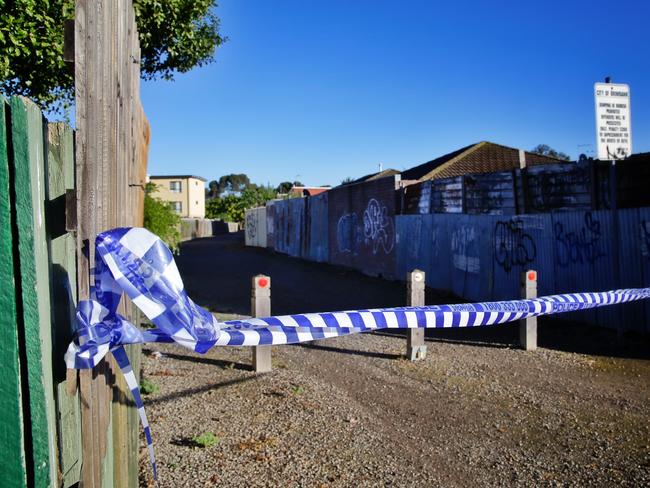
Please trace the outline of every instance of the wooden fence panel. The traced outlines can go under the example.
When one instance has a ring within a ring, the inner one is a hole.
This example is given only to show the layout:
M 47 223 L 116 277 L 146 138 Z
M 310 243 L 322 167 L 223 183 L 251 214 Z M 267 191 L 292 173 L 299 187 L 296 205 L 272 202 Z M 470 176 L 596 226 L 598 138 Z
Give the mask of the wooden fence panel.
M 91 270 L 94 263 L 94 241 L 97 234 L 114 227 L 142 225 L 147 152 L 149 129 L 139 98 L 140 52 L 135 17 L 131 0 L 75 0 L 75 73 L 77 132 L 76 174 L 78 229 L 77 235 L 79 299 L 88 298 L 92 282 Z M 82 442 L 84 457 L 81 479 L 84 486 L 136 486 L 138 478 L 137 460 L 138 446 L 138 431 L 137 414 L 130 401 L 130 393 L 114 361 L 109 358 L 93 371 L 80 371 Z M 119 312 L 133 320 L 132 305 L 124 299 Z M 134 365 L 139 364 L 140 347 L 131 347 L 128 352 Z
M 45 215 L 45 159 L 43 130 L 44 120 L 38 106 L 23 98 L 15 97 L 11 99 L 13 157 L 15 190 L 15 206 L 19 255 L 21 299 L 22 319 L 26 357 L 27 376 L 22 378 L 29 385 L 29 403 L 31 438 L 26 436 L 26 445 L 33 465 L 34 487 L 48 486 L 56 480 L 56 454 L 54 392 L 52 373 L 52 334 L 50 296 L 49 269 Z
M 24 442 L 18 335 L 14 266 L 13 256 L 14 248 L 11 221 L 11 210 L 12 206 L 10 192 L 10 174 L 8 148 L 8 140 L 9 107 L 5 99 L 0 95 L 0 223 L 0 284 L 0 311 L 0 371 L 0 413 L 0 448 L 5 455 L 0 456 L 0 471 L 7 486 L 18 487 L 26 486 L 27 476 L 24 449 Z

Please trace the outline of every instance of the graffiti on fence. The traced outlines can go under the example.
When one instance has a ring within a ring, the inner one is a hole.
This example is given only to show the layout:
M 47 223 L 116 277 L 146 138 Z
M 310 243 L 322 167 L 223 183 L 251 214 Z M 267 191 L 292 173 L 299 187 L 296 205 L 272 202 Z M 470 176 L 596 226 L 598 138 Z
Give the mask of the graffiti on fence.
M 565 165 L 561 169 L 555 168 L 544 169 L 539 167 L 528 173 L 529 199 L 530 210 L 537 212 L 547 212 L 555 208 L 570 207 L 575 206 L 574 199 L 576 194 L 583 193 L 588 193 L 591 179 L 588 166 L 572 165 Z
M 560 222 L 554 223 L 554 228 L 556 255 L 556 261 L 561 266 L 566 266 L 572 263 L 586 263 L 593 264 L 598 258 L 606 256 L 601 247 L 601 242 L 602 234 L 600 221 L 593 217 L 592 212 L 586 212 L 582 228 L 577 232 L 565 232 L 564 225 Z
M 461 226 L 453 231 L 451 241 L 452 260 L 455 268 L 471 273 L 478 273 L 480 270 L 480 259 L 478 253 L 478 245 L 475 226 Z
M 640 225 L 641 251 L 641 252 L 644 257 L 650 257 L 650 222 L 645 220 L 641 220 Z
M 438 226 L 434 226 L 431 230 L 431 249 L 430 247 L 432 257 L 437 258 L 440 256 L 441 243 L 442 241 L 440 227 Z
M 372 245 L 373 254 L 377 254 L 381 250 L 387 255 L 393 250 L 395 242 L 393 219 L 388 213 L 386 206 L 382 206 L 375 198 L 370 199 L 364 212 L 363 223 L 365 241 L 366 245 Z
M 257 224 L 258 216 L 256 212 L 249 212 L 246 219 L 246 236 L 249 241 L 252 242 L 254 241 L 257 235 Z
M 358 253 L 360 238 L 358 226 L 358 218 L 356 213 L 348 213 L 342 215 L 339 219 L 337 225 L 337 241 L 338 251 L 341 253 L 351 253 L 356 256 Z
M 536 244 L 531 236 L 525 232 L 525 224 L 523 220 L 519 219 L 511 219 L 506 221 L 497 221 L 494 230 L 494 244 L 495 260 L 506 272 L 510 272 L 514 266 L 524 266 L 534 261 L 537 254 Z
M 421 237 L 422 229 L 422 221 L 419 217 L 413 224 L 413 226 L 409 229 L 409 233 L 407 247 L 408 257 L 412 260 L 418 260 L 420 252 Z

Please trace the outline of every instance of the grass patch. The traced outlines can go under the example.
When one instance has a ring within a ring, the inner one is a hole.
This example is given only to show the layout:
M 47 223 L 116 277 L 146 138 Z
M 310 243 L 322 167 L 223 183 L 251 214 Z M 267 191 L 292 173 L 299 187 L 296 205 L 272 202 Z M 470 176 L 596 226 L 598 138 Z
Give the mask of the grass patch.
M 192 438 L 192 443 L 197 447 L 204 448 L 208 448 L 218 444 L 221 440 L 211 432 L 206 432 Z
M 147 395 L 159 392 L 160 390 L 159 386 L 147 379 L 145 377 L 141 382 L 140 389 L 141 393 L 145 395 Z

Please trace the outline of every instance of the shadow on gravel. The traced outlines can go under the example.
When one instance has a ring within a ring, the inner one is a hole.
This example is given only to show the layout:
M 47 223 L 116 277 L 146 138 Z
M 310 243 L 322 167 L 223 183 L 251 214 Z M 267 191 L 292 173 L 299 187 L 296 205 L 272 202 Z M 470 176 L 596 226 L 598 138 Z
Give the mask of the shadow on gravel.
M 252 371 L 252 366 L 247 364 L 238 363 L 231 361 L 217 359 L 199 356 L 192 356 L 173 353 L 165 352 L 164 356 L 172 359 L 197 363 L 212 365 L 217 366 L 223 369 L 234 369 L 244 371 Z
M 346 349 L 329 346 L 325 346 L 320 343 L 304 343 L 295 345 L 304 348 L 351 355 L 366 357 L 372 357 L 382 359 L 389 359 L 393 360 L 403 358 L 404 355 L 365 351 L 350 349 Z
M 628 333 L 619 336 L 616 331 L 569 321 L 547 317 L 539 317 L 538 322 L 538 347 L 581 354 L 636 359 L 650 359 L 650 342 L 648 337 L 644 337 L 640 334 Z M 518 324 L 514 323 L 492 327 L 427 330 L 426 335 L 427 340 L 483 347 L 519 348 L 518 338 L 519 330 Z
M 183 243 L 177 263 L 189 294 L 196 302 L 214 311 L 246 315 L 250 313 L 250 297 L 251 277 L 259 273 L 271 276 L 272 313 L 277 315 L 359 309 L 404 306 L 406 298 L 406 283 L 367 276 L 353 270 L 321 263 L 315 263 L 261 249 L 244 246 L 242 233 L 193 240 Z M 616 331 L 585 325 L 571 320 L 543 317 L 538 322 L 538 345 L 543 348 L 585 354 L 625 358 L 650 359 L 650 337 L 638 334 L 624 334 L 619 337 Z M 427 340 L 497 348 L 518 347 L 518 324 L 489 327 L 427 330 Z M 460 303 L 466 301 L 447 292 L 426 288 L 426 304 Z M 367 354 L 362 351 L 340 350 L 319 344 L 311 347 L 349 354 Z
M 185 398 L 209 391 L 216 390 L 237 384 L 256 379 L 256 376 L 248 376 L 219 383 L 215 383 L 193 388 L 177 391 L 167 395 L 163 395 L 153 398 L 149 398 L 144 401 L 145 406 L 159 404 L 169 402 L 181 398 Z

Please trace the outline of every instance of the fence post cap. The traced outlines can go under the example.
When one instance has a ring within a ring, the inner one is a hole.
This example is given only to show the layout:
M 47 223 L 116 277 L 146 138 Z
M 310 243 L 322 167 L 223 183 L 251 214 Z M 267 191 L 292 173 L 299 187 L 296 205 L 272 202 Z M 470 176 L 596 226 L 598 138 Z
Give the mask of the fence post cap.
M 271 280 L 270 276 L 259 274 L 257 275 L 256 275 L 252 278 L 252 282 L 253 288 L 270 288 Z
M 533 281 L 537 281 L 538 279 L 537 271 L 535 270 L 528 270 L 523 273 L 523 280 L 527 282 Z
M 409 281 L 420 282 L 424 281 L 425 276 L 425 272 L 421 270 L 417 269 L 413 270 L 407 274 L 407 278 Z

